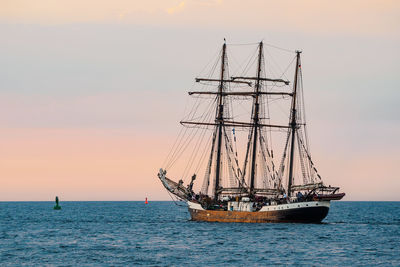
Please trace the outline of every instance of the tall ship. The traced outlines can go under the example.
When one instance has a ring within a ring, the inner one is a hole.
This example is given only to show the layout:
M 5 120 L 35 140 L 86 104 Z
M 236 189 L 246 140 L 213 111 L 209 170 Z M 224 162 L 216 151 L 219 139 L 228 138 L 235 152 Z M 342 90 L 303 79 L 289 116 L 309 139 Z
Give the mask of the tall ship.
M 231 76 L 230 64 L 227 59 L 232 57 L 230 47 L 224 42 L 215 62 L 205 77 L 195 78 L 195 84 L 201 89 L 188 91 L 192 100 L 183 120 L 179 122 L 183 126 L 163 166 L 159 171 L 158 176 L 163 185 L 173 198 L 186 202 L 192 221 L 265 223 L 273 222 L 319 223 L 327 216 L 331 201 L 343 199 L 345 193 L 339 193 L 339 187 L 325 185 L 312 160 L 307 132 L 304 102 L 301 57 L 301 51 L 286 51 L 290 60 L 286 68 L 273 68 L 274 59 L 265 57 L 266 46 L 273 47 L 262 42 L 253 45 L 253 51 L 248 58 L 239 63 L 235 74 Z M 289 71 L 293 80 L 286 79 Z

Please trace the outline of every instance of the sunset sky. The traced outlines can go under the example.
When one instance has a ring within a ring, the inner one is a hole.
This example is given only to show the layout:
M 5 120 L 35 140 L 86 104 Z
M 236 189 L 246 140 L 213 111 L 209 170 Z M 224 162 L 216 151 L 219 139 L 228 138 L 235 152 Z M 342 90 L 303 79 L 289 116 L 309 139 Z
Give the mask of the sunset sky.
M 295 1 L 237 0 L 155 0 L 141 1 L 119 0 L 110 1 L 100 0 L 0 0 L 0 201 L 17 200 L 51 200 L 57 195 L 63 200 L 144 200 L 145 196 L 152 200 L 170 200 L 156 175 L 180 129 L 179 121 L 184 110 L 188 91 L 197 75 L 219 50 L 224 38 L 233 43 L 251 43 L 263 40 L 267 43 L 293 50 L 301 49 L 310 139 L 314 159 L 327 184 L 338 185 L 347 193 L 345 200 L 400 200 L 400 80 L 400 2 L 385 0 L 334 1 L 314 0 Z

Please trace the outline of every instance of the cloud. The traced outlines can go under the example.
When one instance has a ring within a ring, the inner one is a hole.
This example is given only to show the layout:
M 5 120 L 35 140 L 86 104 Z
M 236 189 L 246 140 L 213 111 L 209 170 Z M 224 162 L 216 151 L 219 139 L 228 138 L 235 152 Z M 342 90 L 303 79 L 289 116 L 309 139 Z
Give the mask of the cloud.
M 184 8 L 186 3 L 187 2 L 183 1 L 181 2 L 177 5 L 173 7 L 169 8 L 166 10 L 168 14 L 172 14 L 182 11 Z

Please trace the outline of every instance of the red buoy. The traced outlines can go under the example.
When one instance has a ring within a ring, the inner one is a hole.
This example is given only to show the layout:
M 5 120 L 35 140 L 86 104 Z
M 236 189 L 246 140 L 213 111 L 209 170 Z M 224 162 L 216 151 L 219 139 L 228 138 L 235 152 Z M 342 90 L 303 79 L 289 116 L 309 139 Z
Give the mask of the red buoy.
M 145 204 L 148 204 L 148 201 L 146 196 L 145 200 Z

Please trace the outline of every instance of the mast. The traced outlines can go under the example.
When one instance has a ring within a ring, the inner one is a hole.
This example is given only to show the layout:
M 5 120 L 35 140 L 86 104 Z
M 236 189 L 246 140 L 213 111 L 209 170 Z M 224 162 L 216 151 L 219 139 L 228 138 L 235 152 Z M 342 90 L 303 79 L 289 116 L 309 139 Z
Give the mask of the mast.
M 295 141 L 297 124 L 296 119 L 296 112 L 297 114 L 296 105 L 298 77 L 298 71 L 300 67 L 300 57 L 301 51 L 296 51 L 296 67 L 294 80 L 293 93 L 292 103 L 291 110 L 291 120 L 289 125 L 291 129 L 291 144 L 290 149 L 289 168 L 288 187 L 288 191 L 287 193 L 290 198 L 291 194 L 291 189 L 293 181 L 293 173 L 294 151 L 294 145 Z
M 254 128 L 253 151 L 251 166 L 250 188 L 250 192 L 251 196 L 253 194 L 255 178 L 256 168 L 257 145 L 258 132 L 259 126 L 259 99 L 260 83 L 262 63 L 262 58 L 263 42 L 261 41 L 259 45 L 258 67 L 257 72 L 257 78 L 255 88 L 254 112 L 253 120 Z
M 226 43 L 224 43 L 223 46 L 221 60 L 221 77 L 218 92 L 218 114 L 216 119 L 217 123 L 217 130 L 218 134 L 217 145 L 217 158 L 216 167 L 215 186 L 214 199 L 217 200 L 218 198 L 218 191 L 220 182 L 221 166 L 221 153 L 222 139 L 223 117 L 223 97 L 224 81 L 225 67 L 226 47 Z

